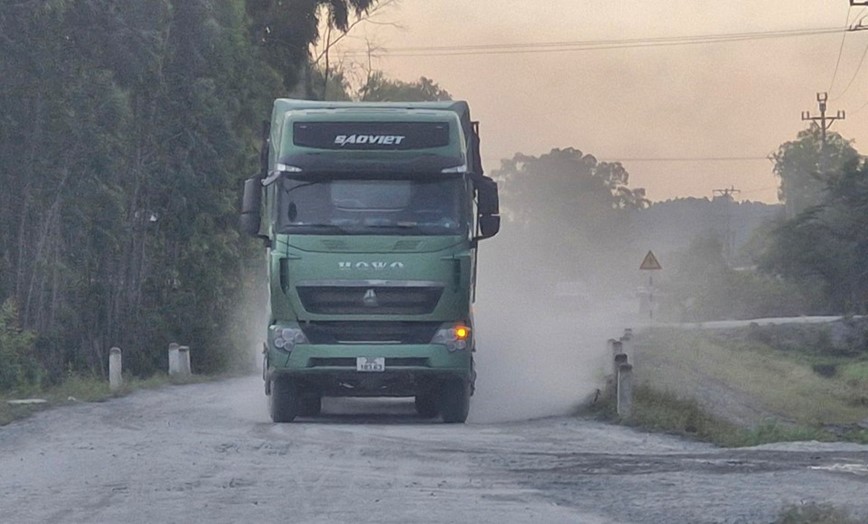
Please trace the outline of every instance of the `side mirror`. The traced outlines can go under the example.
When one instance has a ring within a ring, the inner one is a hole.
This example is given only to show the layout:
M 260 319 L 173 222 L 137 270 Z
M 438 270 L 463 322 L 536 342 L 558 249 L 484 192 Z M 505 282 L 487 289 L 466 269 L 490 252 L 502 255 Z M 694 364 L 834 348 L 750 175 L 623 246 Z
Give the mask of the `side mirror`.
M 244 185 L 240 221 L 240 229 L 246 234 L 252 236 L 259 236 L 259 232 L 261 223 L 261 216 L 260 212 L 262 193 L 262 186 L 260 177 L 255 177 L 245 180 Z
M 489 177 L 483 177 L 476 182 L 477 190 L 477 195 L 478 211 L 480 215 L 499 215 L 499 206 L 498 187 L 496 182 Z
M 500 226 L 500 216 L 494 215 L 481 215 L 478 220 L 480 232 L 481 234 L 480 239 L 485 239 L 493 237 L 499 232 Z

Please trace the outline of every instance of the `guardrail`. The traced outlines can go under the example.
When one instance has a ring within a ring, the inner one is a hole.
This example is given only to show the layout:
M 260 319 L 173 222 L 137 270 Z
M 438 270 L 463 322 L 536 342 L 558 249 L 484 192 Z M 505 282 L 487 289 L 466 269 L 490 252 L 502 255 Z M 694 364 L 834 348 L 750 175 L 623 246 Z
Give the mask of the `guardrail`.
M 608 349 L 612 358 L 613 370 L 610 382 L 615 389 L 616 407 L 617 414 L 623 419 L 628 419 L 632 416 L 633 408 L 633 370 L 634 364 L 630 363 L 636 359 L 632 330 L 628 328 L 620 339 L 609 339 L 607 343 Z

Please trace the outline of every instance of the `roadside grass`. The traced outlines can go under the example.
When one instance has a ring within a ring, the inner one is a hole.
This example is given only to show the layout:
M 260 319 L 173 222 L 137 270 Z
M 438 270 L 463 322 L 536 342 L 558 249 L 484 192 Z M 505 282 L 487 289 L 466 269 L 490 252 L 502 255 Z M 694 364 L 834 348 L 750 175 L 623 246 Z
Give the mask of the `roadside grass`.
M 808 427 L 855 424 L 864 420 L 868 411 L 868 362 L 852 359 L 839 363 L 831 376 L 823 376 L 814 370 L 809 358 L 803 354 L 777 350 L 761 342 L 736 339 L 728 340 L 725 335 L 657 328 L 643 333 L 641 344 L 637 348 L 640 367 L 645 353 L 652 365 L 642 367 L 638 370 L 644 382 L 666 390 L 671 385 L 675 391 L 702 387 L 701 381 L 710 378 L 723 384 L 781 420 Z
M 46 388 L 33 387 L 21 390 L 0 394 L 0 427 L 24 418 L 44 409 L 81 402 L 100 402 L 113 398 L 127 395 L 137 390 L 157 388 L 171 384 L 176 385 L 207 382 L 227 377 L 223 375 L 194 375 L 182 378 L 171 377 L 164 373 L 158 373 L 146 378 L 138 378 L 124 375 L 123 385 L 117 391 L 111 391 L 107 380 L 98 377 L 75 375 L 71 375 L 61 384 Z M 46 401 L 41 403 L 21 404 L 10 404 L 8 400 L 37 399 Z
M 813 367 L 817 361 L 805 352 L 780 351 L 762 343 L 724 334 L 658 328 L 642 332 L 633 356 L 635 377 L 633 415 L 629 420 L 621 420 L 617 415 L 612 385 L 585 412 L 597 418 L 653 431 L 674 434 L 727 447 L 743 447 L 784 441 L 847 441 L 868 444 L 868 428 L 864 428 L 867 414 L 865 395 L 868 390 L 868 362 L 860 358 L 840 359 L 833 373 L 819 374 Z
M 646 385 L 636 387 L 634 391 L 633 416 L 625 421 L 617 415 L 614 394 L 610 391 L 602 395 L 598 401 L 587 408 L 586 413 L 600 420 L 615 422 L 649 431 L 671 434 L 711 443 L 724 447 L 749 447 L 768 443 L 811 440 L 824 441 L 838 440 L 835 435 L 822 429 L 784 424 L 772 420 L 768 420 L 749 428 L 741 427 L 711 414 L 696 401 L 682 398 L 671 392 L 656 390 Z M 847 439 L 868 444 L 868 434 L 862 434 L 860 439 Z
M 808 503 L 806 504 L 794 505 L 783 509 L 778 518 L 773 524 L 858 524 L 863 521 L 852 518 L 848 512 L 836 508 L 830 504 L 820 503 Z

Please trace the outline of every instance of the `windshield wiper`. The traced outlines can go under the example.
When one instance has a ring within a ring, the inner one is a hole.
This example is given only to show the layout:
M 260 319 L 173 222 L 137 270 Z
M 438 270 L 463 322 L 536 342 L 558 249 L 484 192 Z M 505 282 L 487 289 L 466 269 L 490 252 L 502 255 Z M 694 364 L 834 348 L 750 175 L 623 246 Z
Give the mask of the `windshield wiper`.
M 330 180 L 324 179 L 315 180 L 301 183 L 297 185 L 288 188 L 284 187 L 284 194 L 288 194 L 298 189 L 314 185 L 322 184 L 326 182 L 330 182 Z

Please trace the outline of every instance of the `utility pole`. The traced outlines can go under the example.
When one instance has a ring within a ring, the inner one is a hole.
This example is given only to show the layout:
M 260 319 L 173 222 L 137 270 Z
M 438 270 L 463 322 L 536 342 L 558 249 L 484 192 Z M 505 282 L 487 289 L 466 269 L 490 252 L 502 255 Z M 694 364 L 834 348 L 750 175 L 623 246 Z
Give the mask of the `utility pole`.
M 742 192 L 732 186 L 730 188 L 720 189 L 713 189 L 713 197 L 725 197 L 732 200 L 732 195 Z
M 741 192 L 732 185 L 730 188 L 718 189 L 713 189 L 713 202 L 720 202 L 722 207 L 722 221 L 724 225 L 724 256 L 728 264 L 732 266 L 735 253 L 735 233 L 732 227 L 731 214 L 732 206 L 734 202 L 733 195 Z
M 845 119 L 845 112 L 842 110 L 837 111 L 836 116 L 826 116 L 828 93 L 824 92 L 820 93 L 817 93 L 817 99 L 821 116 L 811 116 L 810 111 L 803 111 L 801 114 L 802 121 L 808 121 L 819 122 L 819 126 L 822 134 L 822 146 L 825 147 L 826 141 L 827 131 L 836 120 L 841 120 Z

